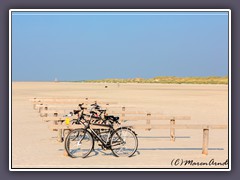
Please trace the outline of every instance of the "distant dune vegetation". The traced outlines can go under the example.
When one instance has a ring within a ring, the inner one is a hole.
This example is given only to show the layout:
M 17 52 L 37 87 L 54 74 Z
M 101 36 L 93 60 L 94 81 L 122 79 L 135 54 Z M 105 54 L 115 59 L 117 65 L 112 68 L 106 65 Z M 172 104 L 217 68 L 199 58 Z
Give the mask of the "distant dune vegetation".
M 94 82 L 99 83 L 103 82 L 110 83 L 155 83 L 174 84 L 228 84 L 228 76 L 218 76 L 200 77 L 184 77 L 166 76 L 160 76 L 156 77 L 147 79 L 143 78 L 137 78 L 119 79 L 110 79 L 92 80 L 87 80 L 83 82 Z

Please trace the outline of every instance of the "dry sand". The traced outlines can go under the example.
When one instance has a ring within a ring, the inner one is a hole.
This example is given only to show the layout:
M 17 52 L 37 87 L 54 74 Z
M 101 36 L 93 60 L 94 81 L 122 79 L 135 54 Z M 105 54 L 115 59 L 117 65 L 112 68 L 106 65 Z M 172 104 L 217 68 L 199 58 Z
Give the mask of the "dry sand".
M 139 139 L 139 147 L 137 152 L 134 157 L 128 158 L 120 158 L 114 157 L 110 151 L 103 151 L 96 145 L 96 150 L 90 154 L 89 158 L 71 158 L 63 155 L 64 145 L 56 141 L 57 132 L 48 130 L 49 123 L 43 122 L 36 110 L 34 110 L 29 98 L 36 97 L 92 97 L 112 101 L 116 101 L 122 105 L 135 107 L 139 110 L 146 110 L 152 112 L 158 112 L 167 115 L 187 115 L 191 116 L 191 120 L 175 122 L 178 124 L 228 124 L 228 85 L 188 85 L 182 84 L 178 85 L 160 84 L 120 84 L 120 88 L 115 84 L 94 83 L 40 82 L 13 82 L 12 87 L 12 167 L 15 168 L 226 168 L 229 166 L 199 166 L 195 165 L 181 166 L 171 166 L 172 159 L 189 160 L 196 162 L 209 162 L 212 158 L 216 162 L 225 162 L 228 158 L 228 130 L 210 130 L 209 148 L 209 155 L 206 156 L 201 154 L 203 130 L 176 130 L 176 142 L 170 142 L 169 137 L 169 130 L 155 130 L 147 131 L 135 129 Z M 170 123 L 167 121 L 162 121 L 159 123 Z M 108 88 L 104 87 L 108 84 Z

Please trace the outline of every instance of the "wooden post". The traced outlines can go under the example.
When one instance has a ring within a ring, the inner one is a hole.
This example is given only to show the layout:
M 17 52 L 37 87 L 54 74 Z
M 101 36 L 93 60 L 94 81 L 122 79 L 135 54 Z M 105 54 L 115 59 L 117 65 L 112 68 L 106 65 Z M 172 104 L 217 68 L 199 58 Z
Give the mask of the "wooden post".
M 173 125 L 175 125 L 175 119 L 171 119 L 170 122 L 170 127 L 171 125 L 170 130 L 170 141 L 175 142 L 175 128 L 172 128 Z
M 33 109 L 36 110 L 36 104 L 34 102 L 36 102 L 36 98 L 34 98 L 33 102 Z
M 207 155 L 208 155 L 208 150 L 209 136 L 209 128 L 207 127 L 208 128 L 204 128 L 203 131 L 203 141 L 202 154 Z
M 43 108 L 42 105 L 44 104 L 39 104 L 41 105 L 38 110 L 39 114 L 40 112 L 40 117 L 44 117 L 44 116 L 41 112 Z
M 67 131 L 68 134 L 70 131 L 69 129 L 64 129 L 63 132 L 64 135 L 63 135 L 63 141 L 65 141 L 65 132 Z M 68 156 L 67 150 L 66 152 L 65 145 L 64 145 L 64 153 L 63 154 L 64 156 Z M 65 143 L 64 143 L 65 144 Z
M 43 104 L 41 102 L 40 106 L 41 105 L 38 110 L 38 111 L 40 114 L 41 116 L 41 112 L 43 108 L 42 106 Z
M 63 130 L 61 129 L 59 129 L 58 132 L 58 140 L 59 142 L 63 142 L 63 135 L 62 134 Z
M 57 121 L 53 121 L 53 125 L 57 125 L 59 123 Z M 54 117 L 57 117 L 58 115 L 58 113 L 54 113 Z M 57 129 L 53 129 L 53 131 L 59 131 Z
M 65 135 L 66 137 L 71 130 L 69 129 L 63 129 L 63 139 L 65 139 Z
M 48 107 L 47 106 L 43 107 L 44 106 L 40 107 L 39 108 L 40 117 L 47 117 L 48 115 L 47 111 L 46 113 L 42 113 L 42 110 L 48 110 Z M 43 105 L 42 103 L 41 105 Z
M 40 102 L 42 101 L 35 99 L 37 98 L 34 98 L 33 105 L 33 109 L 36 110 L 37 110 L 36 104 L 37 106 L 38 103 L 36 102 Z
M 120 121 L 123 122 L 124 121 L 125 113 L 125 109 L 126 111 L 125 107 L 122 107 L 122 114 L 121 115 L 122 117 Z
M 58 129 L 58 134 L 57 139 L 59 142 L 63 142 L 62 133 L 62 129 Z M 58 125 L 58 121 L 54 121 L 54 124 L 57 125 Z M 58 113 L 54 113 L 54 116 L 57 117 L 58 115 Z
M 149 126 L 151 125 L 151 120 L 150 122 L 151 117 L 151 113 L 149 113 L 148 112 L 147 117 L 146 125 Z M 152 128 L 147 128 L 144 130 L 146 130 L 150 131 L 151 129 Z
M 48 113 L 46 112 L 44 115 L 44 117 L 47 117 L 48 115 Z M 44 110 L 46 110 L 47 111 L 48 109 L 47 105 L 46 107 L 45 105 Z

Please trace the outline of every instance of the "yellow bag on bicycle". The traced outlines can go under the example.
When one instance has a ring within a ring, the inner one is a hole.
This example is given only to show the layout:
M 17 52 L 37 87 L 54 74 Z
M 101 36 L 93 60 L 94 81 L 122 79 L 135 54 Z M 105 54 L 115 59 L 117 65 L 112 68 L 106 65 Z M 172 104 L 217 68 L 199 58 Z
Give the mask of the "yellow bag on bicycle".
M 65 124 L 68 125 L 70 124 L 70 118 L 67 117 L 65 120 Z

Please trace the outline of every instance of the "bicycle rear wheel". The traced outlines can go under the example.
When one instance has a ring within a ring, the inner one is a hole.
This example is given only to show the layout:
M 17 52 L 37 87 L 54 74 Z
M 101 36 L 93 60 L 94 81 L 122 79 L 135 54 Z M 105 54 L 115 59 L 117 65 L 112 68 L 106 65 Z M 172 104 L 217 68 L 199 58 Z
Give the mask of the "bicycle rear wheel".
M 68 155 L 74 158 L 80 157 L 84 158 L 88 156 L 91 152 L 93 148 L 94 144 L 94 142 L 92 136 L 87 130 L 81 129 L 76 129 L 71 131 L 70 131 L 65 140 L 65 150 L 67 151 Z
M 119 128 L 112 134 L 111 141 L 110 140 L 111 149 L 114 155 L 118 157 L 123 156 L 127 157 L 131 157 L 136 151 L 138 146 L 138 140 L 136 134 L 131 129 L 127 128 Z

